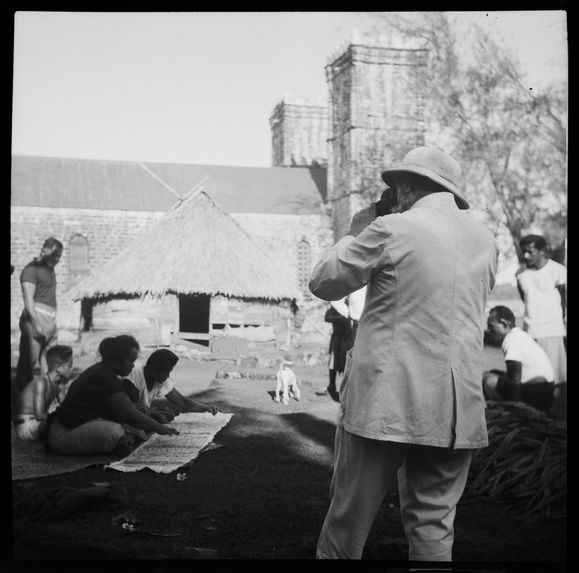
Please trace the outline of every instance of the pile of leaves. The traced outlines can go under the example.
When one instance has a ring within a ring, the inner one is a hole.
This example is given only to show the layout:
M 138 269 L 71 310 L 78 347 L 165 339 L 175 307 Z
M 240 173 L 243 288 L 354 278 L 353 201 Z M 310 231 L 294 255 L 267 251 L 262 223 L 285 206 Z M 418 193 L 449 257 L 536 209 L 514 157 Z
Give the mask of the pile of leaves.
M 566 516 L 566 424 L 520 402 L 488 402 L 486 413 L 489 441 L 489 446 L 480 450 L 474 455 L 465 492 L 465 499 L 476 497 L 503 504 L 509 509 L 514 510 L 520 519 L 554 519 Z

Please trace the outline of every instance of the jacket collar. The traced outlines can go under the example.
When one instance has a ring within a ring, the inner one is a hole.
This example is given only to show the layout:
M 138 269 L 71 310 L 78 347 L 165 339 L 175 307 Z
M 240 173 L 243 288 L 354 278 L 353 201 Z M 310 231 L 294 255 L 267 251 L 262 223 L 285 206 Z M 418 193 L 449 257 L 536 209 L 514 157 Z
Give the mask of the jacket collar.
M 452 193 L 448 192 L 435 192 L 427 195 L 416 201 L 410 208 L 411 209 L 422 207 L 435 207 L 454 208 L 458 209 Z

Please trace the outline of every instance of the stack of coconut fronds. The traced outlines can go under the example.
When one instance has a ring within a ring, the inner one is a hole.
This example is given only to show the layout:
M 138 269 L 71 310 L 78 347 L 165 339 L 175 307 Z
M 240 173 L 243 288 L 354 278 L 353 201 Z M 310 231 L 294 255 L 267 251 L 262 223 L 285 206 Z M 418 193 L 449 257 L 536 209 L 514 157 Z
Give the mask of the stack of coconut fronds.
M 474 455 L 465 492 L 465 498 L 476 497 L 501 503 L 514 510 L 522 518 L 557 518 L 566 516 L 566 424 L 522 403 L 516 402 L 488 402 L 486 413 L 489 441 L 489 446 L 480 450 Z

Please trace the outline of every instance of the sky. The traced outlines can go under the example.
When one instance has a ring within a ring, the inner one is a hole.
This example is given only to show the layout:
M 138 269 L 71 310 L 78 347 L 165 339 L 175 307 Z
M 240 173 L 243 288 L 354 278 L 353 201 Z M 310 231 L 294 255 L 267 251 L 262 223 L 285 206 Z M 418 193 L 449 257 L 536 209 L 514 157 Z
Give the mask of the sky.
M 362 30 L 368 14 L 341 12 L 47 12 L 21 11 L 15 12 L 12 127 L 12 154 L 56 157 L 266 167 L 271 166 L 271 139 L 269 118 L 276 104 L 286 97 L 327 101 L 327 87 L 324 68 L 329 54 L 350 42 L 353 29 Z M 499 12 L 469 12 L 458 16 L 471 18 L 503 36 L 520 60 L 531 86 L 567 77 L 566 13 L 562 11 Z

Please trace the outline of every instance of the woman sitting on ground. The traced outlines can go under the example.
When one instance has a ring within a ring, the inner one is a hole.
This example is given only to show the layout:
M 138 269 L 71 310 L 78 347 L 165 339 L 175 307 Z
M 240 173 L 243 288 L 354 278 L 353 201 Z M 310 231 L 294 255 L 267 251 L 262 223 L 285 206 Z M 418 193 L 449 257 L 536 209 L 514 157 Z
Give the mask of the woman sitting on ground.
M 131 401 L 123 388 L 120 378 L 129 375 L 139 352 L 139 343 L 131 335 L 120 335 L 115 337 L 105 338 L 98 347 L 102 360 L 86 369 L 71 385 L 61 405 L 57 408 L 49 421 L 47 436 L 47 449 L 53 453 L 69 455 L 89 455 L 111 453 L 125 456 L 150 433 L 168 435 L 179 434 L 175 429 L 162 424 L 138 410 Z
M 176 414 L 184 412 L 209 412 L 214 415 L 219 412 L 217 407 L 186 397 L 175 388 L 170 378 L 171 373 L 179 360 L 178 356 L 168 349 L 163 348 L 154 351 L 149 357 L 144 365 L 137 363 L 127 377 L 122 382 L 125 390 L 137 408 L 161 423 L 166 423 L 172 420 Z M 168 404 L 162 407 L 153 402 L 166 399 Z

